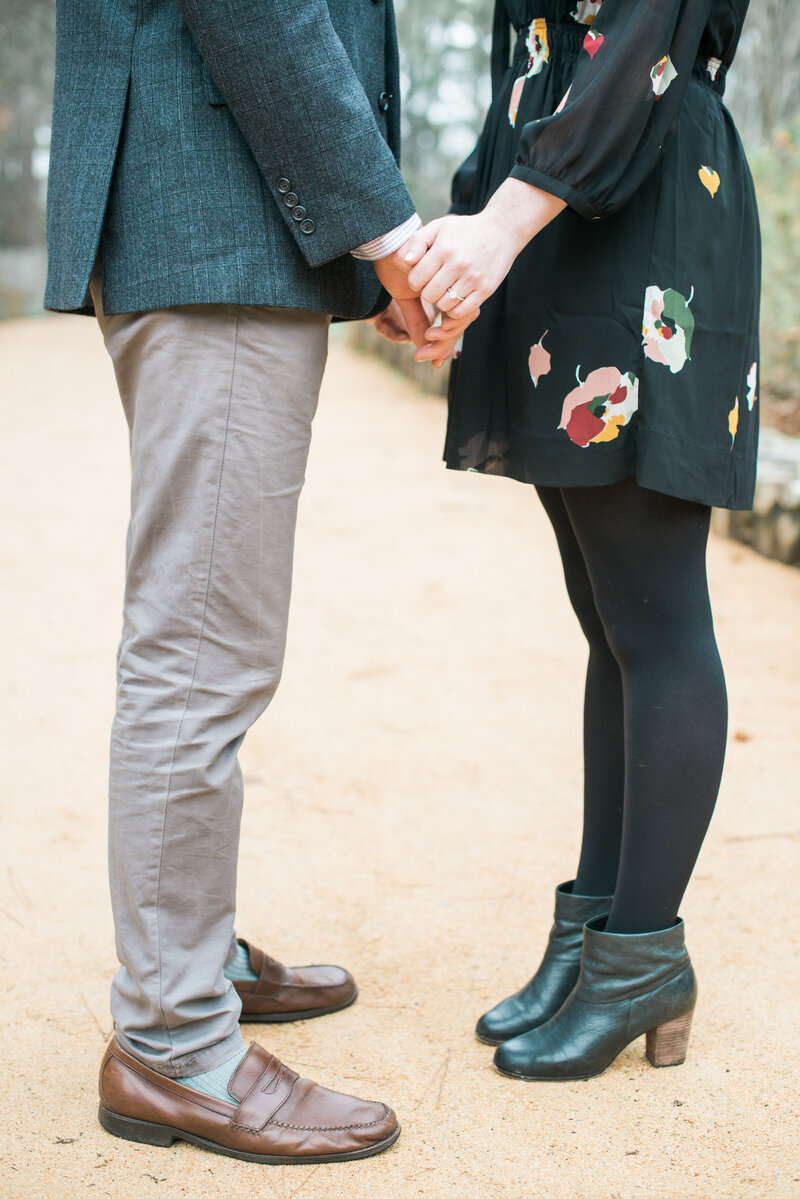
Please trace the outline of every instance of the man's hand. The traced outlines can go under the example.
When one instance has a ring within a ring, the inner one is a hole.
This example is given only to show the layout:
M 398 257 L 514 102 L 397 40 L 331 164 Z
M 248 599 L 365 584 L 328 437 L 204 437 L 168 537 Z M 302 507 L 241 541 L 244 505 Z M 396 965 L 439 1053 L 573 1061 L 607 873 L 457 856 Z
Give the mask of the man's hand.
M 392 300 L 388 307 L 378 315 L 369 319 L 367 323 L 372 324 L 378 333 L 390 342 L 401 343 L 407 343 L 412 340 L 406 328 L 402 313 L 396 300 Z
M 430 321 L 417 293 L 409 286 L 408 277 L 410 265 L 404 258 L 404 246 L 384 258 L 374 260 L 373 265 L 380 281 L 396 302 L 406 329 L 416 347 L 421 348 L 428 344 L 426 334 Z

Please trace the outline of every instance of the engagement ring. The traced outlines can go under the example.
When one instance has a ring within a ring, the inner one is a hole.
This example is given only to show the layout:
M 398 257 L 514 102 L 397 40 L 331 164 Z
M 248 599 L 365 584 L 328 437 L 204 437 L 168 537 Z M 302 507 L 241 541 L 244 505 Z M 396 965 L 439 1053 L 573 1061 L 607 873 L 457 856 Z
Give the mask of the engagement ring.
M 448 288 L 448 294 L 451 298 L 460 302 L 463 302 L 463 298 L 458 295 L 452 288 Z

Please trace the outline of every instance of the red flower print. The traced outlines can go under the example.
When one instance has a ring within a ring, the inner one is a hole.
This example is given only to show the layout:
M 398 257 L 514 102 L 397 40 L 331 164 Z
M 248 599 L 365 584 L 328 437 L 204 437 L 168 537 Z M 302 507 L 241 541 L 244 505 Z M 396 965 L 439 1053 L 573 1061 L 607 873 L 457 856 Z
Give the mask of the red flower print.
M 604 41 L 604 36 L 594 32 L 590 29 L 587 33 L 583 43 L 583 47 L 592 59 L 600 48 Z

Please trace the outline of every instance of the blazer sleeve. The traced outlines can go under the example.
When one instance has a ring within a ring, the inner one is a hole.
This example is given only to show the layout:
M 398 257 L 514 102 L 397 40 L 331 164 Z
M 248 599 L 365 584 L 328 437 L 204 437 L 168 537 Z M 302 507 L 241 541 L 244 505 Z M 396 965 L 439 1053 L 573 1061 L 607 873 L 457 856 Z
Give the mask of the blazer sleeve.
M 176 0 L 205 64 L 259 165 L 267 187 L 306 261 L 313 267 L 326 263 L 398 226 L 416 211 L 391 150 L 381 132 L 366 95 L 332 22 L 326 0 L 308 0 L 290 5 L 283 0 Z
M 559 112 L 523 126 L 518 156 L 511 175 L 560 197 L 585 218 L 598 219 L 613 214 L 625 204 L 655 166 L 679 116 L 713 0 L 606 0 L 586 35 L 572 84 Z

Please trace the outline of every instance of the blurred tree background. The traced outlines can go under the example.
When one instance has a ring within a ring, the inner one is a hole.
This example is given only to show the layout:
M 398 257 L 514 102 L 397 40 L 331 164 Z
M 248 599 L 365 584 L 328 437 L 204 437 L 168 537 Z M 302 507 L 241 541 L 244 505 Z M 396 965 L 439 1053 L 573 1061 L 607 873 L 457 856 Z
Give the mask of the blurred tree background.
M 764 279 L 762 396 L 774 422 L 800 433 L 800 291 L 795 284 L 800 268 L 800 9 L 797 0 L 753 0 L 726 98 L 741 132 L 756 179 L 764 236 Z M 403 168 L 424 219 L 446 211 L 452 172 L 472 148 L 489 101 L 488 65 L 493 0 L 396 0 L 403 73 L 404 127 Z M 40 311 L 44 266 L 44 208 L 53 72 L 55 0 L 0 0 L 0 317 Z

